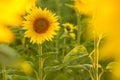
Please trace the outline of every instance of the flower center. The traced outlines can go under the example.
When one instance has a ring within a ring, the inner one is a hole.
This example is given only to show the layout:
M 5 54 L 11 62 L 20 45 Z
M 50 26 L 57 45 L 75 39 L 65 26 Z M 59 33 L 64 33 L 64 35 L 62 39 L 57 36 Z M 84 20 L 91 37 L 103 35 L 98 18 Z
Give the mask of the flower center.
M 33 28 L 35 32 L 39 33 L 43 33 L 47 31 L 49 27 L 49 23 L 46 19 L 40 18 L 39 18 L 35 20 L 33 24 Z
M 66 29 L 69 33 L 71 30 L 72 29 L 68 26 L 66 26 Z

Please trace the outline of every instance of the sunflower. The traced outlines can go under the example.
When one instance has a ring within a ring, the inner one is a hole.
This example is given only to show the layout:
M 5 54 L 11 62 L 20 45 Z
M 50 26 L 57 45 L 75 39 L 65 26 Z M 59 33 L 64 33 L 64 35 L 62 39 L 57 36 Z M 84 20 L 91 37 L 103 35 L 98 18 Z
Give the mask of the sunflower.
M 29 12 L 27 16 L 25 16 L 25 21 L 23 23 L 24 28 L 26 29 L 25 36 L 26 37 L 30 38 L 30 42 L 34 43 L 41 44 L 45 41 L 47 40 L 48 41 L 52 41 L 52 37 L 53 39 L 54 35 L 58 34 L 55 32 L 58 31 L 60 27 L 59 28 L 59 23 L 57 22 L 58 18 L 58 16 L 57 16 L 53 13 L 45 8 L 45 9 L 42 10 L 40 7 L 38 9 L 37 7 L 35 8 L 30 11 Z
M 0 17 L 0 43 L 6 42 L 4 43 L 9 43 L 13 41 L 15 36 L 14 37 L 14 33 L 7 27 L 9 26 L 13 27 L 14 26 L 20 26 L 22 22 L 22 15 L 23 15 L 28 11 L 35 6 L 36 0 L 0 0 L 0 12 L 1 10 Z
M 22 22 L 22 17 L 21 16 L 23 15 L 28 11 L 35 6 L 36 2 L 36 0 L 0 0 L 0 12 L 1 10 L 0 17 L 0 25 L 11 26 L 20 26 Z
M 25 61 L 21 63 L 20 66 L 21 70 L 26 74 L 31 74 L 33 70 L 32 67 L 32 66 L 29 62 Z
M 74 31 L 76 28 L 77 27 L 70 23 L 65 23 L 61 25 L 64 27 L 64 32 L 68 34 L 68 35 L 74 39 L 75 39 L 75 35 Z
M 95 0 L 74 0 L 74 7 L 76 11 L 82 14 L 84 14 L 88 15 L 92 13 L 95 7 Z
M 76 30 L 76 26 L 72 25 L 74 24 L 69 23 L 66 23 L 62 24 L 64 28 L 64 32 L 73 32 L 74 30 L 75 28 Z
M 9 43 L 13 41 L 14 39 L 14 34 L 11 32 L 12 31 L 7 28 L 3 26 L 0 26 L 0 43 L 4 43 L 2 42 L 7 43 Z

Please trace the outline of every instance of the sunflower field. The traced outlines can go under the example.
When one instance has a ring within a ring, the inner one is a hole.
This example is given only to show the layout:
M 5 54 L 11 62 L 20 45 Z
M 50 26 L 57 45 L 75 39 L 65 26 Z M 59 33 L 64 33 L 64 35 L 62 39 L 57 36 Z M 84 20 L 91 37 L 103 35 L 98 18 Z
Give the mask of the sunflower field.
M 120 39 L 120 0 L 0 0 L 0 80 L 120 80 L 120 45 L 119 47 Z

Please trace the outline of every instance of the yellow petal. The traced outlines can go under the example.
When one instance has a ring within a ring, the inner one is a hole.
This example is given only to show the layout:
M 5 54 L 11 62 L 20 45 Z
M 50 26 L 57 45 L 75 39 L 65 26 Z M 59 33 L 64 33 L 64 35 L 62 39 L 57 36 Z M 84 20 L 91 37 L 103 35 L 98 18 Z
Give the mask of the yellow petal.
M 8 28 L 2 27 L 0 25 L 0 44 L 2 42 L 9 43 L 13 41 L 14 39 L 14 35 Z
M 33 70 L 31 65 L 29 65 L 31 64 L 27 62 L 23 62 L 22 64 L 21 62 L 21 67 L 22 71 L 26 74 L 31 74 Z
M 22 20 L 21 15 L 23 15 L 26 11 L 26 10 L 30 9 L 30 8 L 34 6 L 32 5 L 34 5 L 36 0 L 0 0 L 0 24 L 11 26 L 19 26 L 21 23 L 21 18 Z

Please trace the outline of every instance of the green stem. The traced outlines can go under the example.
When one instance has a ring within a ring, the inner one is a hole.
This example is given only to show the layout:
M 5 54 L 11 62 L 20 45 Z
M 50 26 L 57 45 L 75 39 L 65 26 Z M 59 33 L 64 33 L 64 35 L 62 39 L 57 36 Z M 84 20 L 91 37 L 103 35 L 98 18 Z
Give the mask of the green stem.
M 65 50 L 66 42 L 66 38 L 64 38 L 63 43 L 63 53 L 62 51 L 63 58 L 65 54 Z
M 94 43 L 95 49 L 93 56 L 93 60 L 94 72 L 94 80 L 99 80 L 99 74 L 98 70 L 99 60 L 99 45 L 101 38 L 101 36 L 99 36 L 98 40 L 95 35 L 94 39 Z
M 61 11 L 60 13 L 61 9 L 60 11 L 61 5 L 61 4 L 60 0 L 55 0 L 55 2 L 57 10 L 56 12 L 58 16 L 61 16 Z M 56 52 L 57 54 L 59 50 L 59 38 L 58 40 L 59 36 L 59 32 L 57 36 L 56 35 L 56 40 L 55 44 Z M 56 58 L 58 58 L 58 53 L 56 56 Z M 59 23 L 61 23 L 61 20 L 59 20 Z M 58 5 L 58 3 L 59 3 L 59 4 Z
M 56 0 L 57 10 L 57 14 L 60 15 L 61 13 L 60 12 L 61 4 L 60 0 Z M 58 5 L 58 3 L 59 3 L 59 4 Z
M 40 44 L 38 48 L 39 60 L 39 80 L 43 80 L 43 60 L 41 56 L 42 56 L 42 45 Z
M 43 80 L 45 80 L 47 75 L 45 73 L 45 77 L 44 75 Z
M 94 80 L 92 73 L 91 74 L 90 70 L 85 69 L 89 74 L 91 78 L 91 80 Z
M 37 2 L 37 6 L 41 6 L 41 4 L 42 0 L 37 0 L 36 4 Z
M 92 57 L 95 51 L 95 48 L 89 55 L 90 56 L 88 56 L 91 60 L 93 64 L 93 57 Z
M 99 80 L 100 80 L 105 71 L 103 68 L 102 71 L 99 75 Z
M 6 69 L 5 65 L 3 63 L 3 80 L 7 80 L 7 76 Z
M 76 12 L 77 18 L 77 30 L 78 28 L 77 33 L 77 44 L 80 45 L 80 43 L 81 37 L 80 39 L 81 35 L 81 25 L 80 21 L 81 19 L 81 15 L 77 13 Z
M 37 71 L 34 69 L 33 70 L 34 72 L 37 80 L 39 80 L 39 76 Z
M 93 42 L 95 42 L 94 45 L 95 43 L 95 47 L 94 58 L 94 80 L 98 80 L 98 49 L 96 45 L 96 40 Z

